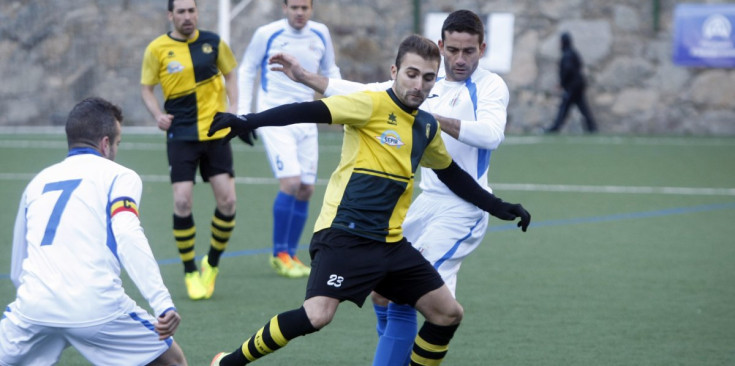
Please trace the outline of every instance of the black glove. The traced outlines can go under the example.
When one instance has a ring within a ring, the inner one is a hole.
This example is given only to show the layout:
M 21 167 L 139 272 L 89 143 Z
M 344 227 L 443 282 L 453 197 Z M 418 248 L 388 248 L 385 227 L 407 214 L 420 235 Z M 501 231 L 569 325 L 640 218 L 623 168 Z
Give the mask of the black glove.
M 207 135 L 210 137 L 218 131 L 229 127 L 231 130 L 222 141 L 227 142 L 236 136 L 237 136 L 247 144 L 253 146 L 254 144 L 254 140 L 258 138 L 254 130 L 258 127 L 253 125 L 252 121 L 248 121 L 245 116 L 221 112 L 217 112 L 214 117 Z
M 502 220 L 511 221 L 520 216 L 520 220 L 517 225 L 517 226 L 521 228 L 523 232 L 526 232 L 531 220 L 531 214 L 525 210 L 521 204 L 513 204 L 501 201 L 493 207 L 493 209 L 488 213 Z

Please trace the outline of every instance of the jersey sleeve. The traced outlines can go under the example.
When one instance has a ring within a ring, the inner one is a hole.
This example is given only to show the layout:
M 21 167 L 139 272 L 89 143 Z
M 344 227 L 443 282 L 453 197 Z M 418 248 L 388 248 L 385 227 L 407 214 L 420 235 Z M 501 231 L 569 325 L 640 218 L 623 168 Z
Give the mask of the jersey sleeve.
M 425 150 L 420 162 L 420 165 L 432 169 L 445 169 L 451 164 L 452 158 L 447 151 L 440 133 L 436 133 Z
M 10 278 L 16 288 L 20 285 L 19 279 L 22 269 L 22 262 L 27 256 L 28 251 L 26 237 L 26 193 L 24 192 L 21 199 L 19 205 L 14 227 L 12 247 Z
M 253 91 L 256 80 L 257 73 L 266 51 L 266 44 L 262 28 L 259 28 L 254 34 L 243 55 L 238 71 L 238 114 L 247 114 L 252 112 L 252 107 L 254 95 Z
M 142 62 L 141 71 L 141 85 L 157 85 L 160 81 L 159 72 L 160 66 L 160 62 L 158 58 L 153 49 L 152 45 L 149 45 L 145 50 Z
M 326 26 L 324 26 L 325 53 L 320 62 L 320 73 L 328 78 L 341 79 L 340 71 L 337 65 L 336 65 L 334 48 L 330 33 Z
M 126 271 L 138 288 L 141 294 L 148 302 L 156 315 L 160 315 L 166 310 L 174 307 L 170 294 L 164 284 L 160 272 L 159 267 L 155 260 L 148 241 L 140 224 L 138 209 L 137 205 L 140 199 L 142 188 L 142 183 L 140 177 L 132 171 L 126 171 L 118 176 L 110 192 L 110 214 L 112 231 L 117 243 L 117 255 Z
M 484 85 L 478 87 L 480 94 L 477 102 L 476 121 L 461 121 L 461 126 L 458 140 L 466 144 L 477 148 L 495 150 L 505 138 L 504 134 L 507 118 L 507 108 L 509 101 L 509 93 L 506 83 L 498 76 L 493 74 Z
M 392 86 L 393 81 L 388 81 L 377 83 L 371 83 L 365 84 L 347 80 L 330 78 L 324 94 L 327 96 L 340 95 L 348 94 L 360 91 L 384 91 Z
M 237 67 L 237 62 L 235 57 L 231 49 L 228 45 L 224 40 L 220 39 L 219 46 L 219 50 L 217 60 L 217 66 L 220 71 L 224 74 L 228 74 Z
M 332 117 L 332 123 L 346 125 L 361 126 L 367 123 L 372 113 L 374 102 L 371 96 L 367 93 L 358 92 L 346 95 L 339 95 L 321 99 L 327 106 Z

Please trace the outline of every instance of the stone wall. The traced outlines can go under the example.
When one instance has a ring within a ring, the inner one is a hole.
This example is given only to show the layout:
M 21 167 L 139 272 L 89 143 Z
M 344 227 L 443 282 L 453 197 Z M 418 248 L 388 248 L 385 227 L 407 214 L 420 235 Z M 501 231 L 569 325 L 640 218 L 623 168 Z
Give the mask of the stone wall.
M 628 134 L 735 135 L 735 70 L 684 68 L 671 63 L 672 16 L 676 0 L 661 0 L 659 17 L 654 13 L 653 0 L 427 0 L 418 2 L 406 0 L 315 0 L 314 20 L 325 23 L 330 27 L 343 77 L 359 81 L 386 81 L 399 41 L 414 30 L 414 3 L 419 3 L 421 17 L 428 12 L 470 9 L 484 16 L 496 12 L 509 12 L 515 15 L 514 46 L 511 71 L 502 75 L 511 90 L 508 132 L 529 134 L 549 124 L 554 117 L 559 99 L 557 84 L 558 38 L 562 31 L 570 31 L 585 62 L 589 83 L 588 98 L 603 133 Z M 141 56 L 147 43 L 169 29 L 165 1 L 133 0 L 3 0 L 0 4 L 0 74 L 4 75 L 0 89 L 0 126 L 41 125 L 61 125 L 73 103 L 86 96 L 99 95 L 123 106 L 128 125 L 154 126 L 140 99 L 139 86 Z M 253 32 L 258 26 L 282 17 L 280 0 L 239 0 L 248 2 L 244 10 L 232 23 L 231 46 L 239 59 Z M 199 0 L 200 28 L 217 31 L 217 0 Z M 579 114 L 574 111 L 565 128 L 573 134 L 581 131 Z M 721 3 L 728 2 L 711 0 L 698 2 Z

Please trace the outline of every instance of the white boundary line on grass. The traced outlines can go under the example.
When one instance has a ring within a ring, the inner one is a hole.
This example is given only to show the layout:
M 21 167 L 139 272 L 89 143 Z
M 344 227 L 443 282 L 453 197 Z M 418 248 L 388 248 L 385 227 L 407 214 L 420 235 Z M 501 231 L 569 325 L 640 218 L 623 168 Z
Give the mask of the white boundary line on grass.
M 548 184 L 498 183 L 494 183 L 490 186 L 497 190 L 510 191 L 556 192 L 573 193 L 596 193 L 619 194 L 649 194 L 682 195 L 723 196 L 735 196 L 735 188 L 675 187 L 617 186 L 564 185 Z M 235 177 L 236 184 L 249 185 L 271 185 L 277 183 L 276 178 L 258 177 Z M 29 173 L 0 173 L 0 181 L 29 181 L 36 175 Z M 168 175 L 141 175 L 142 181 L 150 183 L 170 183 Z M 318 179 L 317 185 L 327 185 L 328 179 Z M 196 178 L 199 183 L 200 178 Z

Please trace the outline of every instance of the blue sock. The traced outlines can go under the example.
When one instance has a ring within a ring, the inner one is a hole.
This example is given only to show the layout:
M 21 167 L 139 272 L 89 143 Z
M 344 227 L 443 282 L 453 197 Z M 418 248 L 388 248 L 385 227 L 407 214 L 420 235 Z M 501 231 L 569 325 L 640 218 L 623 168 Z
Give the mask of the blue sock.
M 287 239 L 288 243 L 288 251 L 291 256 L 294 256 L 298 247 L 300 238 L 304 228 L 308 213 L 308 201 L 301 201 L 294 198 L 293 212 L 292 210 L 290 224 L 288 228 L 288 235 Z
M 378 334 L 378 337 L 380 337 L 384 334 L 387 323 L 387 316 L 388 306 L 382 306 L 377 304 L 373 304 L 374 309 L 377 319 L 376 330 Z
M 291 212 L 293 208 L 295 197 L 279 191 L 274 201 L 273 208 L 273 255 L 275 256 L 280 252 L 288 252 L 288 240 L 287 235 L 290 222 Z
M 406 305 L 398 305 L 391 302 L 388 306 L 387 316 L 388 320 L 384 334 L 380 337 L 376 349 L 373 362 L 373 366 L 393 366 L 397 365 L 404 366 L 408 365 L 417 332 L 417 321 L 416 312 L 413 307 Z

